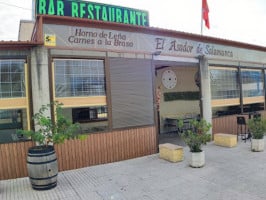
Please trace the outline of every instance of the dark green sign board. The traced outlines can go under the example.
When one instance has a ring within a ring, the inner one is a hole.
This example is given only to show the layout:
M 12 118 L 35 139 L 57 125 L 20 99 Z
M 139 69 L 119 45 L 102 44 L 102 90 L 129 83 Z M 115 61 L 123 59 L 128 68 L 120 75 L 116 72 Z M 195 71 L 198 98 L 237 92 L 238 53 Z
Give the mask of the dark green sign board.
M 67 16 L 79 18 L 84 18 L 103 21 L 120 23 L 141 26 L 149 26 L 149 16 L 147 11 L 117 6 L 97 3 L 85 1 L 65 0 L 36 0 L 36 14 L 44 15 L 48 15 Z

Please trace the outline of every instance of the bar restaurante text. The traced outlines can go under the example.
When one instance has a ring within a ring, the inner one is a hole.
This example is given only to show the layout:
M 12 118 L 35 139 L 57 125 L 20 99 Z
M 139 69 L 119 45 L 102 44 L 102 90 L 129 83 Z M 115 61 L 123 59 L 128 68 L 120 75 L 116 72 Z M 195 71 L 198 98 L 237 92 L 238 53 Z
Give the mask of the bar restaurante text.
M 129 8 L 98 3 L 83 1 L 59 0 L 36 0 L 36 14 L 44 14 L 62 16 L 67 16 L 80 18 L 84 18 L 103 21 L 120 23 L 133 25 L 144 26 L 149 26 L 149 16 L 147 11 L 145 11 Z

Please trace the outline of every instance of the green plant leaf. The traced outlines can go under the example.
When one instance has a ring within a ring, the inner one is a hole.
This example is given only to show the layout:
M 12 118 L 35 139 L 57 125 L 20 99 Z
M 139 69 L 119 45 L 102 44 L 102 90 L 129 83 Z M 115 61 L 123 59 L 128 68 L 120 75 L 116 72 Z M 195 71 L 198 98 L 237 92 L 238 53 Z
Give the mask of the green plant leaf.
M 200 120 L 191 120 L 190 123 L 193 129 L 185 131 L 182 135 L 181 135 L 184 141 L 188 146 L 189 147 L 191 152 L 201 152 L 202 150 L 202 145 L 206 145 L 207 143 L 207 142 L 211 141 L 211 135 L 208 133 L 212 125 L 205 120 L 203 119 Z M 181 127 L 182 129 L 182 126 Z
M 264 137 L 266 130 L 266 120 L 259 117 L 260 118 L 253 118 L 248 120 L 248 127 L 252 135 L 252 138 L 255 139 L 262 139 Z
M 35 123 L 35 128 L 37 129 L 36 131 L 30 130 L 20 130 L 19 129 L 18 134 L 22 134 L 26 136 L 31 138 L 32 140 L 37 142 L 41 145 L 45 145 L 46 146 L 52 144 L 50 143 L 57 144 L 64 143 L 65 140 L 73 139 L 78 138 L 76 139 L 81 139 L 85 138 L 85 135 L 81 135 L 80 131 L 80 127 L 78 123 L 73 124 L 71 120 L 67 119 L 62 113 L 62 108 L 63 104 L 56 101 L 50 104 L 44 105 L 42 105 L 38 113 L 33 114 L 33 119 Z M 54 122 L 49 115 L 50 115 L 50 111 L 54 106 L 55 110 L 55 114 L 56 116 Z

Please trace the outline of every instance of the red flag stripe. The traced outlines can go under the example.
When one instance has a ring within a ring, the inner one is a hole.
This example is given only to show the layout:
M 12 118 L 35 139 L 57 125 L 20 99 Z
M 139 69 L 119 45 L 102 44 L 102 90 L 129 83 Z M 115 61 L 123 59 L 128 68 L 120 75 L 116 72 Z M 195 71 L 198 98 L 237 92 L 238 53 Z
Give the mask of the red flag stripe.
M 210 28 L 209 15 L 208 17 L 209 13 L 209 10 L 207 0 L 202 0 L 202 17 L 205 22 L 205 26 L 209 29 Z

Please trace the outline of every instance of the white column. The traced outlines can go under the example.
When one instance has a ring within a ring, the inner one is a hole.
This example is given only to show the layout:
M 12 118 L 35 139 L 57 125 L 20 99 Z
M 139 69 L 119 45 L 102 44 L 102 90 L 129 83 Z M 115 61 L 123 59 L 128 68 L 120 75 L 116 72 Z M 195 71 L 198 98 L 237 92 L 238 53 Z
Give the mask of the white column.
M 212 123 L 212 114 L 211 97 L 210 78 L 210 74 L 209 70 L 208 61 L 205 56 L 200 56 L 199 60 L 200 62 L 201 87 L 201 93 L 202 111 L 202 116 L 207 122 Z M 210 133 L 212 133 L 212 129 L 211 128 Z
M 32 49 L 31 54 L 31 81 L 32 87 L 31 85 L 32 91 L 33 112 L 34 113 L 38 112 L 42 105 L 45 105 L 50 103 L 49 79 L 48 56 L 48 50 L 44 47 L 36 47 Z M 50 115 L 50 112 L 46 114 Z

